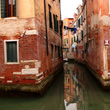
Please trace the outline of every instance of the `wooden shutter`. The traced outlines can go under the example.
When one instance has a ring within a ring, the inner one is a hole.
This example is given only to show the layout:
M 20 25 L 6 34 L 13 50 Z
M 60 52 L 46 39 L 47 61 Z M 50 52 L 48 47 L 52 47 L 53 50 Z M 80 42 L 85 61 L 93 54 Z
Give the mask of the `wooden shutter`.
M 1 18 L 5 18 L 6 16 L 6 0 L 1 0 Z

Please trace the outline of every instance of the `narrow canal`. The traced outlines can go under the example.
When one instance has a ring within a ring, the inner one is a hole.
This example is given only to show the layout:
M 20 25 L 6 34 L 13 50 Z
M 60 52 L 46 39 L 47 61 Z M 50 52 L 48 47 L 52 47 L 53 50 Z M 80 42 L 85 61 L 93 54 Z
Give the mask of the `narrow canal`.
M 15 97 L 17 96 L 4 96 L 0 95 L 0 110 L 110 110 L 110 92 L 108 91 L 103 91 L 97 82 L 89 72 L 83 67 L 77 64 L 67 63 L 65 63 L 64 66 L 64 71 L 61 72 L 57 79 L 53 82 L 51 86 L 43 96 L 32 96 L 30 95 L 21 97 L 23 96 Z

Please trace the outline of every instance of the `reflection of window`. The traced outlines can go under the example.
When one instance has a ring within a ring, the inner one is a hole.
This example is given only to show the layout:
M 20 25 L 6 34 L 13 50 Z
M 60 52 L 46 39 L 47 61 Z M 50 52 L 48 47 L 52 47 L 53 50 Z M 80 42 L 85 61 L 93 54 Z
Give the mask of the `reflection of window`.
M 67 70 L 66 73 L 69 74 L 69 70 Z
M 16 16 L 16 0 L 1 0 L 1 18 L 10 17 Z

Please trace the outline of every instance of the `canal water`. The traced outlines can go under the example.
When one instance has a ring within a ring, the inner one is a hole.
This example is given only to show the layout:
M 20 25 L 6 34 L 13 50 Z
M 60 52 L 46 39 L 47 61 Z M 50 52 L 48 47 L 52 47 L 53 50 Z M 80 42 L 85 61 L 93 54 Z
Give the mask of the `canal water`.
M 52 84 L 51 86 L 42 97 L 40 96 L 30 94 L 26 95 L 26 93 L 23 95 L 17 96 L 11 95 L 12 96 L 5 95 L 7 96 L 1 95 L 0 96 L 0 110 L 110 110 L 110 92 L 102 90 L 99 84 L 98 83 L 90 73 L 87 69 L 77 64 L 67 63 L 64 64 L 64 69 Z

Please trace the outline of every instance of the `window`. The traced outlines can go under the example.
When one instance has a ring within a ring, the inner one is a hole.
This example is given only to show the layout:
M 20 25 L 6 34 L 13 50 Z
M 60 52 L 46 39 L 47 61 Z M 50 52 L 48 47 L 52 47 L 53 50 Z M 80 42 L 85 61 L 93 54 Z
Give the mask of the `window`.
M 83 41 L 83 29 L 81 32 L 82 39 Z
M 18 42 L 16 41 L 5 41 L 5 63 L 9 63 L 16 62 L 14 63 L 18 62 L 18 57 L 17 59 L 18 55 Z
M 58 33 L 59 32 L 58 28 L 58 24 L 57 15 L 53 15 L 54 23 L 54 31 Z
M 51 43 L 51 59 L 53 59 L 53 45 Z
M 83 14 L 80 19 L 81 21 L 81 25 L 83 25 Z
M 60 47 L 58 45 L 58 56 L 60 59 Z
M 49 4 L 49 24 L 50 28 L 53 28 L 52 23 L 52 15 L 51 10 L 51 6 Z
M 60 34 L 62 37 L 62 25 L 60 25 Z
M 80 18 L 78 21 L 78 27 L 80 27 Z
M 56 59 L 58 56 L 58 50 L 56 45 L 55 47 L 55 51 Z
M 12 17 L 16 16 L 16 0 L 1 0 L 1 18 L 10 17 Z

